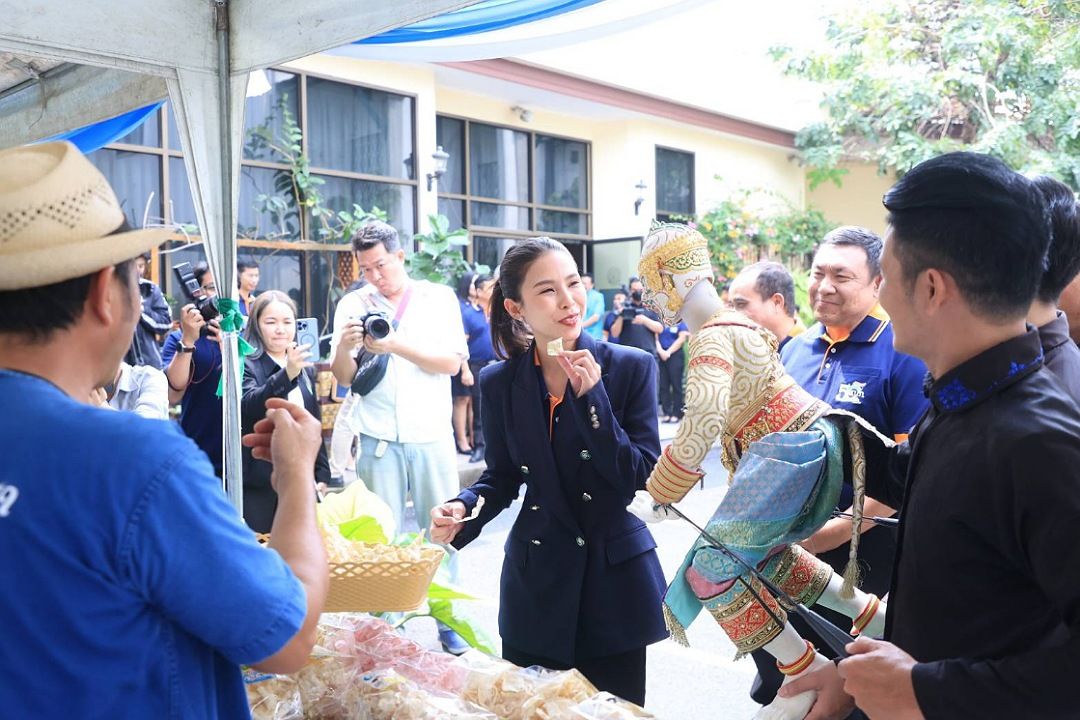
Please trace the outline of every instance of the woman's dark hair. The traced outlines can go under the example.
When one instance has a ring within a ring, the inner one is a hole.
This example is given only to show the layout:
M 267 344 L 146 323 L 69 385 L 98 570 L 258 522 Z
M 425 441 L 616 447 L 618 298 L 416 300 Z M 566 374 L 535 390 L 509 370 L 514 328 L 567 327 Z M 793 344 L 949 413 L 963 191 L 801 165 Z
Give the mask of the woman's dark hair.
M 476 272 L 466 272 L 458 281 L 456 289 L 456 293 L 459 298 L 464 301 L 468 301 L 470 297 L 470 291 L 474 289 L 478 276 Z
M 508 359 L 524 353 L 529 347 L 531 336 L 525 324 L 511 316 L 504 306 L 504 300 L 508 299 L 520 303 L 522 298 L 521 291 L 527 271 L 537 259 L 548 252 L 569 252 L 561 243 L 546 237 L 538 237 L 519 242 L 510 248 L 501 261 L 498 272 L 498 280 L 494 286 L 491 300 L 490 319 L 493 346 L 496 356 L 502 359 Z
M 298 314 L 297 306 L 290 296 L 285 293 L 277 290 L 268 290 L 258 295 L 250 307 L 248 320 L 244 334 L 245 338 L 255 350 L 247 357 L 256 358 L 261 357 L 265 352 L 265 343 L 259 328 L 259 321 L 268 306 L 274 302 L 281 302 L 290 308 L 295 320 Z
M 952 276 L 972 311 L 988 319 L 1007 322 L 1026 315 L 1046 268 L 1046 256 L 1050 238 L 1049 218 L 1043 197 L 1032 182 L 989 155 L 955 151 L 923 162 L 904 175 L 883 197 L 892 231 L 893 251 L 900 263 L 905 285 L 910 289 L 919 273 L 933 267 Z
M 1068 186 L 1049 176 L 1039 176 L 1032 181 L 1044 198 L 1050 217 L 1052 237 L 1047 256 L 1048 266 L 1041 280 L 1037 297 L 1042 302 L 1056 304 L 1064 290 L 1080 271 L 1080 213 L 1074 193 Z

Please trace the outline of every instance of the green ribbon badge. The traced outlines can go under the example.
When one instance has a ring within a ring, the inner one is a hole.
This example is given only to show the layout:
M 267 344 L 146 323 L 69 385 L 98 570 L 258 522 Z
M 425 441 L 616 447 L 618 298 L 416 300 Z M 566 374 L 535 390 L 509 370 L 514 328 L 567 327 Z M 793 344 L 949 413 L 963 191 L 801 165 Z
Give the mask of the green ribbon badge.
M 225 332 L 240 332 L 245 324 L 245 317 L 239 312 L 239 302 L 228 298 L 219 298 L 216 301 L 221 314 L 219 322 L 221 330 Z M 237 377 L 238 383 L 242 381 L 244 358 L 254 352 L 254 348 L 240 335 L 237 335 L 238 351 Z M 219 379 L 216 396 L 223 397 L 223 386 L 224 374 Z

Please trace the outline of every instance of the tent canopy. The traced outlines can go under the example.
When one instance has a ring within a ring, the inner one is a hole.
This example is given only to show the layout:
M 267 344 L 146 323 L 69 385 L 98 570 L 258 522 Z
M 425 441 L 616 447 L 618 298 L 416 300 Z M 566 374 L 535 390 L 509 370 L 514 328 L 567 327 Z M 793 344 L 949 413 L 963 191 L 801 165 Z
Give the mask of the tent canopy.
M 245 90 L 250 72 L 322 51 L 475 4 L 475 0 L 319 0 L 300 2 L 277 0 L 129 0 L 117 3 L 100 0 L 0 0 L 0 58 L 3 62 L 0 84 L 0 146 L 10 146 L 57 134 L 89 120 L 108 119 L 168 96 L 173 106 L 199 225 L 218 287 L 237 300 L 235 229 Z M 242 485 L 239 434 L 240 366 L 235 333 L 227 333 L 223 348 L 225 481 L 230 500 L 242 512 Z

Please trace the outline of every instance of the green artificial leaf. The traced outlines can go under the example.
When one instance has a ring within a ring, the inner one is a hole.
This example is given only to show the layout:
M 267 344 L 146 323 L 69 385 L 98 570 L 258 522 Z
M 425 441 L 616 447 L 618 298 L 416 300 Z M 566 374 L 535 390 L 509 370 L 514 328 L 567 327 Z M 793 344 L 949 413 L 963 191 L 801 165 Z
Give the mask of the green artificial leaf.
M 438 621 L 448 626 L 460 635 L 469 645 L 490 655 L 496 655 L 494 644 L 482 629 L 472 624 L 469 620 L 456 614 L 452 603 L 448 600 L 429 600 L 429 614 Z
M 351 541 L 358 542 L 381 544 L 386 544 L 388 539 L 382 527 L 374 517 L 368 516 L 360 516 L 339 525 L 338 529 L 342 536 Z
M 464 600 L 477 600 L 478 598 L 448 584 L 443 584 L 433 581 L 430 585 L 428 591 L 428 596 L 429 600 L 453 600 L 457 599 Z

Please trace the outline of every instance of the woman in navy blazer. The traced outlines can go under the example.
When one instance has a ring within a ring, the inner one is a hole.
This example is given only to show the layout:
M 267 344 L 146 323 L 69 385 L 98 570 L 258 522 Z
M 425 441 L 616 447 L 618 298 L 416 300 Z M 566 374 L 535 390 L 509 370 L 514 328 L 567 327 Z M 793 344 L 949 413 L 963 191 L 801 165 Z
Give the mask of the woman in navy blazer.
M 310 348 L 295 346 L 296 307 L 290 297 L 280 291 L 268 291 L 259 295 L 251 307 L 245 335 L 255 351 L 245 359 L 241 407 L 242 433 L 253 433 L 253 426 L 266 415 L 266 400 L 272 397 L 292 400 L 302 405 L 317 419 L 322 416 L 315 392 L 315 371 L 308 359 Z M 271 463 L 253 458 L 251 448 L 243 447 L 244 520 L 255 532 L 269 533 L 277 506 L 277 495 L 271 484 Z M 330 474 L 325 447 L 321 445 L 314 470 L 316 482 L 328 482 Z
M 596 341 L 581 329 L 586 294 L 573 258 L 559 242 L 538 237 L 513 246 L 502 261 L 492 303 L 492 335 L 497 354 L 506 359 L 481 371 L 486 470 L 478 481 L 449 502 L 432 510 L 431 539 L 462 548 L 478 536 L 483 526 L 510 505 L 526 484 L 522 509 L 507 539 L 502 573 L 499 622 L 504 658 L 523 666 L 536 664 L 555 669 L 577 668 L 598 687 L 643 705 L 645 692 L 645 647 L 667 637 L 660 606 L 666 585 L 655 550 L 656 543 L 642 521 L 625 509 L 643 487 L 660 451 L 656 410 L 656 367 L 653 357 L 636 349 Z M 481 496 L 485 500 L 476 520 L 455 522 L 474 510 Z M 561 351 L 548 345 L 561 339 Z

